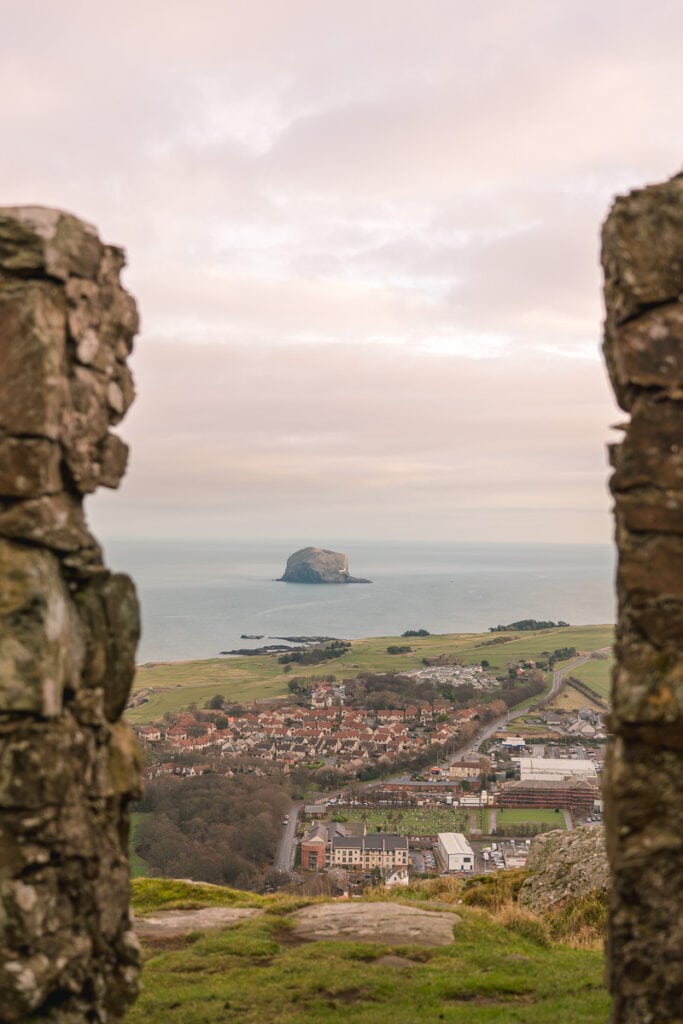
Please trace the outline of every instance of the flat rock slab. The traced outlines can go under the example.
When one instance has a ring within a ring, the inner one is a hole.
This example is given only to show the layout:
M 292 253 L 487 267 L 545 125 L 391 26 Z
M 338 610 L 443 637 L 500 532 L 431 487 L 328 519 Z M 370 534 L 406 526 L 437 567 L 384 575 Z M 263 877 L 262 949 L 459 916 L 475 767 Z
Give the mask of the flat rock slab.
M 292 932 L 299 938 L 309 940 L 350 940 L 366 942 L 376 942 L 388 945 L 402 945 L 417 944 L 435 946 L 450 944 L 453 940 L 453 927 L 460 919 L 453 913 L 430 911 L 395 904 L 379 903 L 363 904 L 342 903 L 336 904 L 320 904 L 306 907 L 292 915 L 295 926 Z
M 210 907 L 193 910 L 178 910 L 160 911 L 153 915 L 136 918 L 134 926 L 138 936 L 145 938 L 168 936 L 179 936 L 206 929 L 216 929 L 228 926 L 240 920 L 262 914 L 262 910 L 255 908 Z

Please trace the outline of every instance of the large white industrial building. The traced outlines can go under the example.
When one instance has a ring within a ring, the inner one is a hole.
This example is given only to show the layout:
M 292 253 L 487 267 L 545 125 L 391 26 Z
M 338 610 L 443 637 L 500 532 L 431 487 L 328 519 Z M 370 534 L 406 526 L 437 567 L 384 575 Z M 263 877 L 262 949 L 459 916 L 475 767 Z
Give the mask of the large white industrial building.
M 474 868 L 474 852 L 462 833 L 439 833 L 438 838 L 438 850 L 441 858 L 447 870 L 452 871 L 465 871 L 472 872 Z
M 546 781 L 553 782 L 578 776 L 589 779 L 595 779 L 597 775 L 596 766 L 593 760 L 587 759 L 521 757 L 513 759 L 519 761 L 521 781 Z

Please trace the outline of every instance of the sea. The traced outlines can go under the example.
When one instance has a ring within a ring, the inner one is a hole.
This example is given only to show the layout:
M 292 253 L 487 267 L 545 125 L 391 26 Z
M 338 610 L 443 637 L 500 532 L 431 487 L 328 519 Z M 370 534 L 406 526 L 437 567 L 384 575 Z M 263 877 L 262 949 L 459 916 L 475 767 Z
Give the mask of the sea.
M 279 637 L 323 636 L 350 639 L 372 636 L 397 636 L 409 629 L 427 629 L 430 633 L 483 632 L 492 626 L 526 618 L 584 624 L 615 622 L 614 553 L 610 545 L 420 543 L 368 541 L 325 545 L 348 554 L 351 574 L 374 581 L 366 585 L 309 585 L 278 582 L 290 554 L 305 544 L 293 542 L 238 543 L 198 541 L 110 541 L 104 544 L 107 563 L 112 570 L 127 572 L 135 579 L 141 604 L 142 636 L 138 651 L 138 663 L 212 658 L 224 651 L 262 646 Z M 243 639 L 243 634 L 262 639 Z

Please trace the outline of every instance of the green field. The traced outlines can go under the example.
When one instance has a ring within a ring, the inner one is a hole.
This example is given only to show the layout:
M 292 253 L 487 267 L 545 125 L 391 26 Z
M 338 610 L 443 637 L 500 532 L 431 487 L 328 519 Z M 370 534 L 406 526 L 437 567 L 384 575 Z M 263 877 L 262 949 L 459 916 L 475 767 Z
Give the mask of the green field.
M 316 667 L 304 667 L 289 674 L 284 672 L 275 655 L 211 659 L 199 661 L 152 663 L 138 667 L 134 683 L 134 692 L 148 688 L 152 691 L 146 703 L 126 713 L 130 721 L 139 724 L 159 720 L 166 711 L 178 711 L 194 703 L 200 708 L 213 696 L 220 693 L 230 702 L 243 702 L 288 695 L 287 680 L 293 675 L 311 676 L 332 674 L 339 680 L 352 679 L 361 672 L 404 671 L 421 668 L 423 657 L 456 656 L 468 665 L 487 659 L 494 674 L 504 671 L 511 660 L 537 659 L 543 651 L 551 651 L 560 647 L 575 647 L 580 651 L 590 651 L 609 646 L 613 639 L 613 625 L 599 625 L 505 634 L 449 634 L 418 638 L 384 637 L 354 640 L 350 649 L 343 657 Z M 408 643 L 412 649 L 411 654 L 391 655 L 386 653 L 387 646 Z M 509 642 L 487 646 L 481 645 L 499 636 L 512 637 Z
M 449 809 L 415 808 L 360 809 L 352 807 L 339 809 L 346 820 L 364 822 L 369 831 L 379 830 L 407 835 L 432 836 L 442 832 L 458 832 L 468 835 L 472 825 L 484 834 L 489 834 L 489 815 L 494 814 L 499 836 L 506 823 L 514 825 L 527 823 L 536 824 L 545 824 L 557 829 L 566 829 L 565 817 L 562 812 L 556 814 L 554 809 L 511 809 L 481 810 L 477 808 L 457 808 Z
M 566 829 L 566 824 L 563 812 L 556 813 L 554 808 L 550 809 L 532 808 L 528 809 L 510 808 L 498 809 L 494 811 L 496 818 L 496 825 L 499 835 L 506 823 L 515 824 L 533 823 L 538 824 L 547 824 L 557 829 Z
M 604 660 L 592 659 L 572 670 L 571 675 L 583 682 L 606 700 L 610 699 L 611 675 L 614 664 L 614 658 L 610 657 Z
M 176 712 L 194 703 L 200 708 L 213 696 L 221 693 L 229 703 L 249 702 L 260 698 L 277 697 L 287 694 L 287 677 L 273 655 L 241 658 L 220 658 L 196 661 L 161 663 L 153 663 L 137 667 L 133 692 L 149 688 L 154 690 L 145 704 L 126 712 L 128 720 L 139 724 L 159 720 L 165 712 Z
M 444 1020 L 450 1024 L 555 1024 L 559 1020 L 577 1024 L 605 1024 L 609 1006 L 604 984 L 604 957 L 594 937 L 592 947 L 578 948 L 555 941 L 552 923 L 509 904 L 502 912 L 463 904 L 462 895 L 476 895 L 441 878 L 427 888 L 405 890 L 400 900 L 425 909 L 453 910 L 453 939 L 448 945 L 432 947 L 348 941 L 293 941 L 289 914 L 305 901 L 287 897 L 261 898 L 242 893 L 242 906 L 262 906 L 265 913 L 222 930 L 191 933 L 184 938 L 143 941 L 144 963 L 141 997 L 125 1018 L 125 1024 L 335 1024 L 411 1024 Z M 223 889 L 204 890 L 211 905 L 219 901 Z M 239 905 L 240 894 L 227 893 L 227 905 Z M 154 908 L 147 899 L 136 911 Z M 200 898 L 189 896 L 190 905 L 201 905 Z M 181 883 L 170 882 L 176 893 Z

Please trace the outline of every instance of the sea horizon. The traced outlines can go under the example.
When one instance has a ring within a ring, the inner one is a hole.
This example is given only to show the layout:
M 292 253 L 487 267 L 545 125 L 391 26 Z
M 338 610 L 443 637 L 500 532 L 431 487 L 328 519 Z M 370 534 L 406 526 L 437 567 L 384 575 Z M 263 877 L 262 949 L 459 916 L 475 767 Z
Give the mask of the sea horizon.
M 407 629 L 426 628 L 430 633 L 485 632 L 492 626 L 525 618 L 592 624 L 615 622 L 614 553 L 611 544 L 543 544 L 368 541 L 330 541 L 323 545 L 348 554 L 351 574 L 372 579 L 371 585 L 316 585 L 279 582 L 289 555 L 307 544 L 296 541 L 159 541 L 110 539 L 105 544 L 106 561 L 112 571 L 130 573 L 137 585 L 142 615 L 142 633 L 137 662 L 207 659 L 229 650 L 262 646 L 270 638 L 292 636 L 328 636 L 351 640 L 372 636 L 398 636 Z M 244 633 L 264 640 L 242 638 Z

